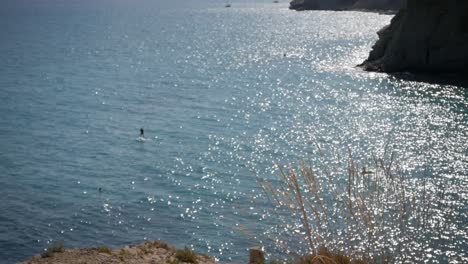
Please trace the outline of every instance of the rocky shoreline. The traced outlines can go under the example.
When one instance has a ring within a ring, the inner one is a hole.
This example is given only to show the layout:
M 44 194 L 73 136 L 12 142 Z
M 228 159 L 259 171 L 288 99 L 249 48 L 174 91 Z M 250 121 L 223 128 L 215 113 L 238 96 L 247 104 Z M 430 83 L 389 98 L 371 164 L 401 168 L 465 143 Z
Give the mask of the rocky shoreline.
M 31 260 L 18 263 L 21 264 L 82 264 L 100 264 L 104 263 L 109 264 L 120 264 L 124 263 L 135 264 L 182 264 L 186 263 L 203 264 L 214 264 L 218 262 L 205 255 L 198 255 L 187 249 L 181 250 L 170 246 L 165 243 L 157 241 L 152 241 L 137 245 L 128 246 L 118 249 L 111 249 L 107 247 L 101 247 L 85 249 L 78 249 L 66 250 L 59 246 L 55 246 L 50 248 L 39 256 L 35 256 Z

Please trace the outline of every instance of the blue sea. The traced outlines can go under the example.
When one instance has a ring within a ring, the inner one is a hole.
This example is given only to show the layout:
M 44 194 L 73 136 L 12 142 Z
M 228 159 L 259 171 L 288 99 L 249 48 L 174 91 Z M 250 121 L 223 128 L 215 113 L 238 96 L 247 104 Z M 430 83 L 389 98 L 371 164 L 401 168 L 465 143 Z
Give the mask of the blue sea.
M 446 222 L 452 232 L 442 234 L 445 242 L 435 243 L 428 253 L 445 263 L 468 260 L 468 84 L 447 78 L 420 77 L 405 73 L 394 75 L 364 72 L 355 66 L 363 61 L 377 38 L 376 32 L 391 21 L 392 16 L 377 13 L 320 11 L 306 12 L 289 11 L 287 1 L 230 1 L 232 8 L 225 8 L 226 1 L 98 0 L 69 1 L 61 0 L 2 0 L 0 7 L 0 263 L 23 261 L 41 252 L 51 243 L 61 240 L 68 249 L 106 245 L 116 248 L 149 240 L 162 240 L 178 247 L 187 246 L 223 261 L 247 262 L 249 247 L 270 245 L 265 236 L 274 222 L 262 213 L 269 203 L 262 201 L 256 177 L 278 179 L 276 165 L 296 164 L 302 160 L 318 163 L 317 145 L 335 156 L 350 149 L 363 161 L 391 148 L 409 177 L 438 176 L 442 192 L 455 213 Z M 139 128 L 144 128 L 145 139 L 139 138 Z

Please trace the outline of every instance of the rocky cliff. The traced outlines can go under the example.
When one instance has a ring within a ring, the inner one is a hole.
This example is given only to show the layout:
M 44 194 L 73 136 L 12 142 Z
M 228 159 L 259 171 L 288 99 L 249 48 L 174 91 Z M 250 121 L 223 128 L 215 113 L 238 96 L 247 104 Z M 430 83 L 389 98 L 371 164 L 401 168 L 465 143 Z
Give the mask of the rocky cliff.
M 306 10 L 341 10 L 349 8 L 355 1 L 353 0 L 294 0 L 290 2 L 290 9 L 299 10 L 297 11 Z
M 356 2 L 352 5 L 351 9 L 355 9 L 374 10 L 392 10 L 397 11 L 406 4 L 406 0 L 359 0 L 357 1 L 353 1 Z
M 365 70 L 389 72 L 399 72 L 403 71 L 418 72 L 437 72 L 443 73 L 468 72 L 468 0 L 408 0 L 406 6 L 392 19 L 391 24 L 385 27 L 378 32 L 379 39 L 373 47 L 367 60 L 361 65 Z
M 290 2 L 290 9 L 299 10 L 297 11 L 304 10 L 393 10 L 397 10 L 404 5 L 406 0 L 294 0 Z

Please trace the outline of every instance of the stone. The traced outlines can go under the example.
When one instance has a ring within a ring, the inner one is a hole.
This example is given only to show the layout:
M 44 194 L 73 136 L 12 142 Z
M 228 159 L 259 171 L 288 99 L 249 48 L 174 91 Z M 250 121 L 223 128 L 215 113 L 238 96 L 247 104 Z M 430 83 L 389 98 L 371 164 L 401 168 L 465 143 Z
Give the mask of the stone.
M 265 257 L 264 253 L 260 248 L 256 247 L 250 249 L 250 253 L 249 264 L 265 264 Z

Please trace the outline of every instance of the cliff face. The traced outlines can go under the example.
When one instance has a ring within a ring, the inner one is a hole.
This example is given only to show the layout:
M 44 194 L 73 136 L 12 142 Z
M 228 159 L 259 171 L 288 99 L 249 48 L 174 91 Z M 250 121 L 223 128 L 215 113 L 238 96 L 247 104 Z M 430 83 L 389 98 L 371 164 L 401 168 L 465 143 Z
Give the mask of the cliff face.
M 397 10 L 404 5 L 406 0 L 294 0 L 290 2 L 290 9 L 298 10 L 351 10 L 355 9 L 364 10 Z
M 294 0 L 290 2 L 290 9 L 299 10 L 297 11 L 306 10 L 340 10 L 345 9 L 351 6 L 355 0 Z
M 355 2 L 351 8 L 352 9 L 357 9 L 376 10 L 393 10 L 397 11 L 398 10 L 406 4 L 406 0 L 360 0 L 356 1 L 353 2 Z
M 368 59 L 361 65 L 365 70 L 389 72 L 407 71 L 418 72 L 445 72 L 449 73 L 460 72 L 468 72 L 468 0 L 408 0 L 407 4 L 392 20 L 390 25 L 385 27 L 378 32 L 379 39 L 373 47 Z

